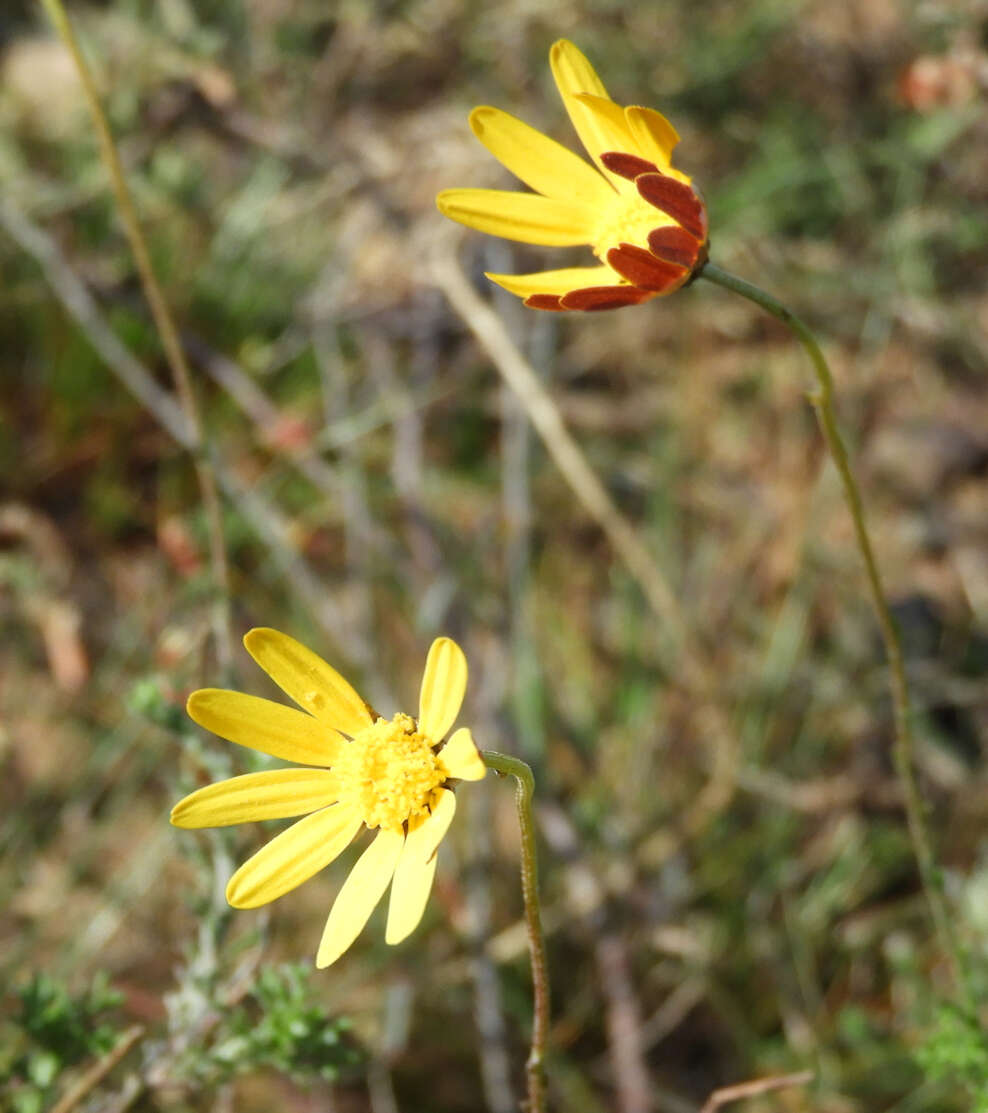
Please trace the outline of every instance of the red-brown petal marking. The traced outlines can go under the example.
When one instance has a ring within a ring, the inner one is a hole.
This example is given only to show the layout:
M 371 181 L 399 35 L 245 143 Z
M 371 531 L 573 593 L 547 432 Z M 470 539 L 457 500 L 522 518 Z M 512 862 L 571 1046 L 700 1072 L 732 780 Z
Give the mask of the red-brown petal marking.
M 638 304 L 652 296 L 652 292 L 632 286 L 598 286 L 571 291 L 562 297 L 561 301 L 563 309 L 589 311 L 597 311 L 613 309 Z
M 526 307 L 543 310 L 552 311 L 564 311 L 564 307 L 561 304 L 561 297 L 557 295 L 541 294 L 534 294 L 525 298 L 523 303 Z
M 659 293 L 669 291 L 682 284 L 689 272 L 683 267 L 657 259 L 651 252 L 631 244 L 623 243 L 617 248 L 611 248 L 607 253 L 607 262 L 612 268 L 638 288 Z
M 660 173 L 644 173 L 635 178 L 635 184 L 641 196 L 648 202 L 671 217 L 686 230 L 702 242 L 706 237 L 706 218 L 705 207 L 691 188 L 675 179 Z
M 648 236 L 648 244 L 653 255 L 662 260 L 692 269 L 698 259 L 701 245 L 693 235 L 679 227 L 664 227 L 652 231 Z
M 632 181 L 641 174 L 652 172 L 658 172 L 658 168 L 655 164 L 637 156 L 621 152 L 606 152 L 601 155 L 601 161 L 607 169 L 620 176 Z

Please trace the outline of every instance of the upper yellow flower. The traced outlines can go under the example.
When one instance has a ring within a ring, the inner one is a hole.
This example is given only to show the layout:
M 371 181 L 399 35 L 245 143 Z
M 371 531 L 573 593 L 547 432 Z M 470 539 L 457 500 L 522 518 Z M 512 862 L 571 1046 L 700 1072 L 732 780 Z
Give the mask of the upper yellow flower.
M 486 275 L 534 308 L 553 310 L 600 310 L 635 304 L 679 289 L 706 260 L 707 221 L 705 208 L 686 175 L 671 166 L 671 154 L 680 137 L 661 113 L 638 105 L 623 108 L 612 101 L 587 58 L 572 43 L 560 39 L 549 51 L 552 73 L 572 123 L 596 167 L 506 112 L 492 107 L 477 107 L 469 119 L 475 135 L 506 168 L 537 192 L 533 194 L 479 189 L 454 189 L 441 192 L 436 200 L 441 213 L 480 231 L 528 243 L 554 246 L 590 245 L 602 264 L 519 275 Z
M 225 892 L 231 906 L 248 909 L 268 903 L 301 884 L 335 859 L 363 829 L 380 829 L 341 887 L 324 930 L 317 956 L 317 967 L 329 966 L 352 944 L 390 884 L 391 893 L 385 940 L 394 945 L 410 934 L 420 922 L 432 885 L 438 848 L 457 806 L 451 782 L 482 779 L 487 770 L 467 727 L 445 738 L 459 713 L 467 681 L 467 663 L 459 646 L 448 637 L 435 640 L 429 652 L 422 681 L 418 721 L 403 713 L 390 720 L 380 719 L 336 670 L 295 640 L 272 629 L 252 629 L 243 640 L 250 655 L 303 711 L 242 693 L 215 689 L 198 690 L 189 697 L 187 711 L 197 723 L 231 741 L 304 766 L 253 773 L 209 785 L 185 797 L 172 810 L 171 823 L 184 828 L 223 826 L 258 820 L 305 816 L 266 844 L 234 873 Z

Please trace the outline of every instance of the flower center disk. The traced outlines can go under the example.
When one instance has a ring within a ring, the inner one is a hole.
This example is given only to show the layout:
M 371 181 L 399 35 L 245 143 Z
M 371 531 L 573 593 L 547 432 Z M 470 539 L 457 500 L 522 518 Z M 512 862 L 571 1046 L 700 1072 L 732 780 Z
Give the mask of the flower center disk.
M 428 738 L 419 732 L 415 720 L 407 714 L 399 714 L 390 720 L 381 719 L 355 735 L 333 766 L 333 771 L 339 778 L 339 802 L 357 809 L 368 828 L 397 829 L 410 819 L 428 813 L 436 789 L 442 785 L 447 775 Z
M 646 247 L 648 234 L 656 228 L 673 225 L 674 221 L 645 202 L 637 194 L 631 195 L 617 195 L 610 207 L 603 212 L 594 236 L 593 251 L 602 261 L 606 261 L 608 250 L 624 242 Z

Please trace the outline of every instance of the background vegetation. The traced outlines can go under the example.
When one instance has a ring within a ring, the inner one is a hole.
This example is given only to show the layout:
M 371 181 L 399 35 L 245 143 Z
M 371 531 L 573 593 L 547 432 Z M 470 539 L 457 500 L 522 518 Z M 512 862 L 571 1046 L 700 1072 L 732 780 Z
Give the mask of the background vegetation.
M 659 106 L 683 134 L 678 161 L 706 192 L 715 260 L 785 297 L 826 339 L 919 704 L 919 769 L 957 926 L 984 991 L 988 933 L 988 384 L 987 8 L 978 0 L 666 0 L 656 3 L 429 0 L 114 0 L 69 5 L 97 73 L 166 292 L 182 326 L 223 488 L 235 632 L 273 624 L 317 648 L 385 709 L 412 706 L 426 646 L 437 631 L 458 637 L 473 667 L 466 716 L 482 746 L 519 753 L 536 768 L 543 839 L 543 886 L 555 991 L 551 1104 L 568 1113 L 694 1111 L 718 1085 L 809 1068 L 813 1083 L 750 1101 L 748 1108 L 834 1112 L 969 1110 L 988 1072 L 984 1037 L 947 1009 L 951 975 L 932 937 L 889 758 L 892 729 L 880 644 L 845 511 L 806 401 L 807 369 L 790 337 L 758 309 L 704 283 L 637 310 L 590 316 L 533 314 L 494 292 L 479 272 L 538 269 L 549 255 L 445 228 L 432 199 L 445 186 L 510 184 L 466 127 L 471 105 L 492 102 L 573 143 L 546 64 L 551 41 L 569 36 L 590 55 L 617 100 Z M 184 694 L 220 679 L 210 638 L 206 534 L 191 460 L 95 346 L 106 325 L 166 391 L 170 382 L 119 225 L 73 68 L 28 0 L 7 1 L 0 16 L 0 832 L 0 1106 L 14 1110 L 300 1110 L 449 1113 L 516 1109 L 530 1008 L 510 789 L 492 778 L 468 794 L 423 928 L 401 949 L 386 948 L 378 919 L 342 963 L 320 974 L 309 964 L 344 863 L 264 912 L 230 913 L 221 897 L 226 876 L 264 836 L 258 828 L 197 835 L 168 828 L 168 806 L 197 783 L 257 765 L 185 721 Z M 432 258 L 452 250 L 534 363 L 591 464 L 676 591 L 700 669 L 681 667 L 673 639 L 531 430 L 524 410 L 433 280 Z M 243 654 L 229 684 L 272 694 Z

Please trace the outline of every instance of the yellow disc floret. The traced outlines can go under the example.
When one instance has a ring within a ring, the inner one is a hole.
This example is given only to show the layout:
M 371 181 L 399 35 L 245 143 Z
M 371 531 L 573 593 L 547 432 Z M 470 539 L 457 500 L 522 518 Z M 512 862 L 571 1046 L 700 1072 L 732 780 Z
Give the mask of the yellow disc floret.
M 416 721 L 409 715 L 400 713 L 390 720 L 380 718 L 372 725 L 358 732 L 333 765 L 333 771 L 339 778 L 339 802 L 356 808 L 367 827 L 396 830 L 410 819 L 427 814 L 437 788 L 441 786 L 447 775 L 428 738 L 419 732 Z
M 594 255 L 606 262 L 608 250 L 624 242 L 639 246 L 647 246 L 648 234 L 656 228 L 674 225 L 674 221 L 647 203 L 636 193 L 625 193 L 615 195 L 613 202 L 602 211 L 592 244 Z

